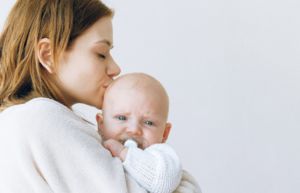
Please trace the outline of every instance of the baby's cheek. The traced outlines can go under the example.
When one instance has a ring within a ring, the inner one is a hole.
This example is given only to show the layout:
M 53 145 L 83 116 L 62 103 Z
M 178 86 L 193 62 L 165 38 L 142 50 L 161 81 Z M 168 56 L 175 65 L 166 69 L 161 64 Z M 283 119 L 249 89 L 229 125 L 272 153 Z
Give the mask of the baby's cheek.
M 101 128 L 100 127 L 98 131 L 99 133 L 102 137 L 105 141 L 106 140 L 110 138 L 111 138 L 110 135 L 110 134 L 107 129 Z
M 118 140 L 119 133 L 118 130 L 112 128 L 108 128 L 107 130 L 106 128 L 105 136 L 108 138 L 114 139 Z
M 144 132 L 143 139 L 143 148 L 147 148 L 149 146 L 153 144 L 153 140 L 151 136 L 150 136 L 145 133 Z

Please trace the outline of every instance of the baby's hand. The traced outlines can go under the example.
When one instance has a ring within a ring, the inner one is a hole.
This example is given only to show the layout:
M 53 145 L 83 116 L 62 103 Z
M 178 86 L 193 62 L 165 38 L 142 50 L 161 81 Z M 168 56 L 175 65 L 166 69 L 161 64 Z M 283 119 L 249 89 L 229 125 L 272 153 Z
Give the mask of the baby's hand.
M 117 157 L 119 157 L 123 162 L 125 159 L 127 154 L 128 148 L 126 147 L 118 141 L 113 139 L 109 139 L 105 141 L 104 140 L 104 144 L 103 142 L 105 148 L 109 150 L 111 152 L 112 156 Z

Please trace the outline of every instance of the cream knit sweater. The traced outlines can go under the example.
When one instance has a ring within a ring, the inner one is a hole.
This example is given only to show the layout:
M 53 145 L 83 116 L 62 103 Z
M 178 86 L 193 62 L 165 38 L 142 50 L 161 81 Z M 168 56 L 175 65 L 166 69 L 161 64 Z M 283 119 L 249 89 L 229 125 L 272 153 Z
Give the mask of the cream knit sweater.
M 24 104 L 13 106 L 0 113 L 0 192 L 3 193 L 124 193 L 147 193 L 133 179 L 124 172 L 121 161 L 117 158 L 111 157 L 110 152 L 105 149 L 101 144 L 101 140 L 94 126 L 83 120 L 73 112 L 58 102 L 44 98 L 36 98 Z M 197 185 L 187 173 L 187 177 L 183 178 L 181 184 L 176 191 L 184 193 L 198 191 Z

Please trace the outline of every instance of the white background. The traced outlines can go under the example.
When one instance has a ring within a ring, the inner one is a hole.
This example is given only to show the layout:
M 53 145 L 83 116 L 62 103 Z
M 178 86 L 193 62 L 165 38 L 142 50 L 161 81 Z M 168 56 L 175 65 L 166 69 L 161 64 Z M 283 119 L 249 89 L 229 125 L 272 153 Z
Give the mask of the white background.
M 181 158 L 184 168 L 195 176 L 204 193 L 300 193 L 300 43 L 300 0 L 226 0 L 204 0 L 200 1 L 192 0 L 106 0 L 107 3 L 115 9 L 114 27 L 115 43 L 113 53 L 124 73 L 136 71 L 147 72 L 161 81 L 168 91 L 171 102 L 170 120 L 173 124 L 173 130 L 169 142 L 174 146 Z M 1 0 L 0 19 L 2 25 L 10 7 L 14 1 Z

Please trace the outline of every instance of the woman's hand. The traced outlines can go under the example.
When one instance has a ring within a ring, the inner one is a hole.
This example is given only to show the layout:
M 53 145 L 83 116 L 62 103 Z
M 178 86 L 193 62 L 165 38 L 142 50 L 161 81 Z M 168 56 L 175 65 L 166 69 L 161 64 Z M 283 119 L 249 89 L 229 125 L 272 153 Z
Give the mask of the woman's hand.
M 194 177 L 190 175 L 187 171 L 183 170 L 182 177 L 181 181 L 179 185 L 173 193 L 201 193 L 201 190 L 197 182 Z

